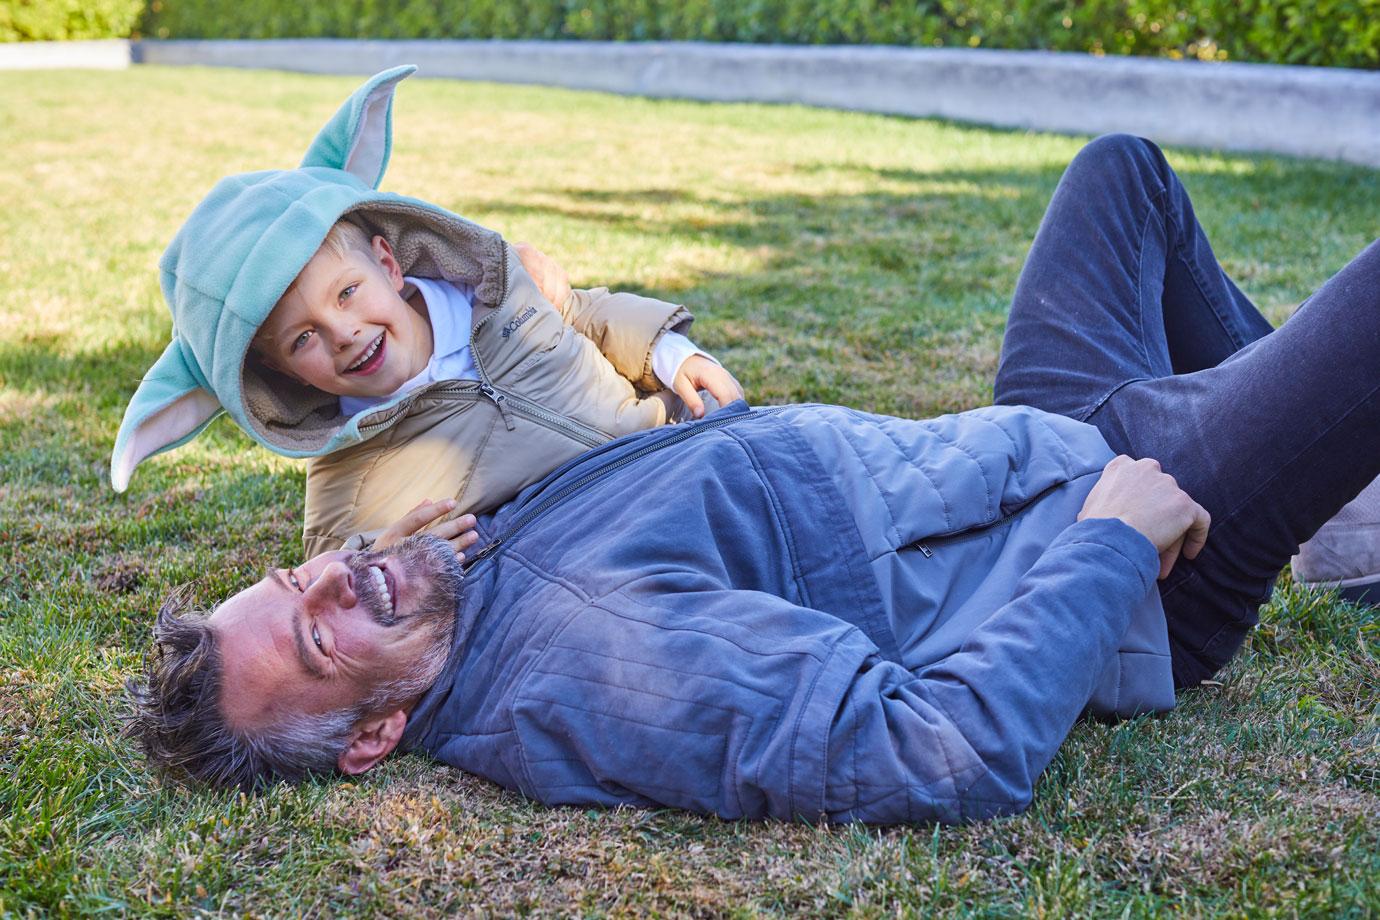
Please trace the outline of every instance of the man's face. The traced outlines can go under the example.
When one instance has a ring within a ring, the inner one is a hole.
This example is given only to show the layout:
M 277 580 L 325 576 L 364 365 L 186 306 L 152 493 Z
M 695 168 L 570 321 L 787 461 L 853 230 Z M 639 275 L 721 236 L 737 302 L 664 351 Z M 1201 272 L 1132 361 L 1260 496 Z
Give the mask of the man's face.
M 322 247 L 305 266 L 292 287 L 266 319 L 255 338 L 255 350 L 271 366 L 308 385 L 332 394 L 359 397 L 387 397 L 424 369 L 432 356 L 432 337 L 428 318 L 398 295 L 404 284 L 403 274 L 386 240 L 376 235 L 368 253 L 352 247 L 342 256 Z
M 383 553 L 336 552 L 323 554 L 298 567 L 271 570 L 263 580 L 224 602 L 209 619 L 220 650 L 222 669 L 221 709 L 233 729 L 249 731 L 266 727 L 289 715 L 326 713 L 360 706 L 375 697 L 379 688 L 404 680 L 421 689 L 435 680 L 449 650 L 461 586 L 460 566 L 449 544 L 432 536 L 414 537 Z

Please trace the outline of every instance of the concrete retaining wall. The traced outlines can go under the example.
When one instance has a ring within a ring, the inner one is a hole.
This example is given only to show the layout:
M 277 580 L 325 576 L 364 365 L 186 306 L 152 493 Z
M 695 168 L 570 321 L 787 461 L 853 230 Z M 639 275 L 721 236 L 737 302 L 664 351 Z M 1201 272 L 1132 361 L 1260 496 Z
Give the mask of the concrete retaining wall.
M 1114 131 L 1138 133 L 1164 143 L 1337 159 L 1380 167 L 1380 72 L 1245 64 L 1213 64 L 1061 53 L 861 46 L 774 46 L 680 42 L 642 43 L 499 41 L 365 41 L 318 39 L 263 41 L 139 41 L 130 47 L 134 61 L 143 63 L 268 68 L 307 72 L 368 74 L 397 63 L 417 63 L 423 76 L 538 84 L 660 97 L 804 104 L 921 117 L 937 117 L 1034 130 L 1093 134 Z
M 129 66 L 132 58 L 131 43 L 127 40 L 103 40 L 95 41 L 33 42 L 0 43 L 0 70 L 55 69 L 123 69 Z

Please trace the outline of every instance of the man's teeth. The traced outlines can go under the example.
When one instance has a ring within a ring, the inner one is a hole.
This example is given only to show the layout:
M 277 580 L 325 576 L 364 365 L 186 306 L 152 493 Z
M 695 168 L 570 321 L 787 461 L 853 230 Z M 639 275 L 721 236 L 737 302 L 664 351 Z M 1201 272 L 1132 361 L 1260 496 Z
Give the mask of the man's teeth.
M 376 566 L 369 566 L 369 572 L 386 606 L 391 610 L 392 608 L 392 601 L 385 576 L 380 568 Z
M 354 364 L 347 368 L 347 372 L 351 372 L 357 370 L 373 356 L 381 344 L 383 336 L 382 332 L 372 343 L 364 355 Z

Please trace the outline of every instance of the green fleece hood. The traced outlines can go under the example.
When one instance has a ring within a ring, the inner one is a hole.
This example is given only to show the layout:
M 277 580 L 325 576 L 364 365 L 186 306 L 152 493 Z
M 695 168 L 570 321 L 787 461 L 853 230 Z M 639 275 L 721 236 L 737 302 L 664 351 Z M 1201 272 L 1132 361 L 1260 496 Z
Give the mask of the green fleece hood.
M 493 304 L 503 298 L 503 242 L 497 235 L 425 202 L 376 191 L 386 169 L 391 147 L 391 107 L 396 84 L 417 69 L 402 65 L 373 76 L 347 100 L 316 137 L 298 169 L 247 173 L 222 179 L 192 213 L 160 260 L 161 287 L 173 316 L 172 341 L 144 377 L 126 409 L 111 459 L 111 485 L 123 492 L 138 462 L 187 442 L 224 410 L 257 442 L 287 457 L 319 456 L 360 441 L 359 418 L 342 418 L 337 397 L 311 389 L 246 358 L 255 333 L 338 220 L 345 216 L 390 240 L 405 271 L 464 280 L 477 286 L 476 297 Z

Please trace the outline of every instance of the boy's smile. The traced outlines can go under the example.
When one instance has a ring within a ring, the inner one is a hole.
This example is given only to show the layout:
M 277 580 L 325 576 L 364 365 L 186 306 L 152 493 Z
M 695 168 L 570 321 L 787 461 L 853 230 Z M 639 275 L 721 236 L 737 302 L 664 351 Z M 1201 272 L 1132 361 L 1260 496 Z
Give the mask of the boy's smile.
M 378 336 L 367 346 L 358 361 L 346 368 L 345 373 L 366 376 L 371 375 L 381 368 L 385 360 L 386 332 L 380 332 Z
M 388 397 L 424 370 L 432 355 L 431 329 L 420 293 L 407 302 L 398 296 L 404 284 L 402 272 L 386 239 L 376 235 L 364 250 L 363 245 L 349 245 L 341 256 L 324 245 L 312 258 L 260 328 L 254 348 L 268 364 L 301 382 L 337 396 Z

